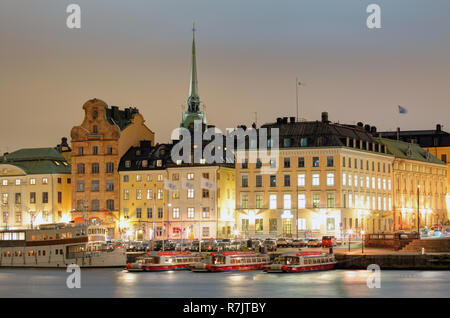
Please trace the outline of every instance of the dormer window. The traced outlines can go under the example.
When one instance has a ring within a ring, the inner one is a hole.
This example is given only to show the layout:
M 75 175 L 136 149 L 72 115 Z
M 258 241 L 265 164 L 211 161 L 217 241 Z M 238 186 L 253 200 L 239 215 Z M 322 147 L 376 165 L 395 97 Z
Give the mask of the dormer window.
M 182 164 L 182 160 L 180 159 L 179 158 L 176 162 L 177 165 L 181 165 Z
M 157 167 L 161 167 L 162 165 L 162 160 L 157 160 Z
M 93 134 L 98 134 L 98 126 L 97 125 L 93 125 L 92 130 Z
M 148 161 L 147 160 L 143 160 L 142 162 L 142 166 L 145 167 L 149 166 L 148 165 Z
M 130 168 L 131 166 L 131 162 L 132 161 L 128 160 L 126 161 L 125 162 L 125 167 Z

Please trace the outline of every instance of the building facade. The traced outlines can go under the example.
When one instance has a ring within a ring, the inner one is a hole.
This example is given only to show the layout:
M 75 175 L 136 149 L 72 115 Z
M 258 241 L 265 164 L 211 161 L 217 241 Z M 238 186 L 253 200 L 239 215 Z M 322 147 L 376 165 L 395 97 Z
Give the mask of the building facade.
M 69 222 L 71 210 L 71 166 L 56 148 L 29 148 L 16 151 L 2 156 L 0 162 L 1 228 L 29 228 L 46 223 Z
M 98 99 L 93 99 L 86 102 L 83 106 L 85 116 L 81 125 L 72 128 L 71 135 L 72 153 L 71 157 L 72 169 L 72 218 L 77 222 L 96 220 L 104 224 L 107 228 L 109 237 L 114 237 L 119 224 L 119 177 L 118 168 L 120 159 L 131 146 L 138 146 L 141 139 L 154 143 L 154 134 L 144 123 L 143 117 L 136 108 L 128 108 L 121 110 L 115 106 L 110 107 L 104 102 Z
M 394 144 L 390 141 L 377 137 L 376 129 L 369 126 L 336 124 L 328 121 L 328 115 L 323 112 L 321 121 L 311 122 L 298 122 L 293 118 L 279 118 L 276 123 L 264 125 L 260 128 L 278 128 L 279 148 L 264 161 L 250 153 L 260 150 L 237 150 L 236 177 L 236 222 L 241 237 L 297 237 L 304 238 L 331 235 L 344 238 L 348 233 L 359 234 L 363 231 L 367 233 L 390 232 L 400 229 L 411 229 L 414 220 L 405 215 L 403 222 L 398 211 L 409 211 L 416 196 L 407 183 L 408 188 L 401 196 L 395 191 L 399 178 L 408 175 L 406 183 L 417 177 L 427 190 L 426 194 L 435 209 L 435 220 L 444 218 L 443 211 L 445 200 L 443 185 L 445 176 L 442 163 L 417 145 L 411 146 L 414 154 L 408 155 L 411 151 L 408 146 Z M 410 167 L 421 166 L 420 170 L 408 172 Z M 271 144 L 270 131 L 268 133 L 267 147 Z M 248 162 L 249 157 L 258 158 L 253 162 Z M 424 202 L 424 208 L 428 210 L 428 205 Z M 433 222 L 428 218 L 428 226 Z

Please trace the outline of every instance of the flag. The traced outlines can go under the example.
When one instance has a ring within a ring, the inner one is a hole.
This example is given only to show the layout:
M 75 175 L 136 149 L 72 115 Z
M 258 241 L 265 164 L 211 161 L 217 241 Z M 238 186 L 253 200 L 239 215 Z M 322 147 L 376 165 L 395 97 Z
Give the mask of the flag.
M 174 191 L 178 190 L 178 188 L 176 184 L 167 179 L 164 179 L 164 188 L 167 190 Z
M 204 178 L 202 178 L 201 181 L 201 187 L 202 189 L 206 189 L 214 191 L 215 189 L 215 184 L 208 179 Z
M 407 109 L 399 105 L 398 106 L 398 110 L 400 114 L 405 114 L 407 113 Z
M 195 186 L 194 183 L 186 179 L 183 179 L 182 184 L 183 189 L 194 189 Z

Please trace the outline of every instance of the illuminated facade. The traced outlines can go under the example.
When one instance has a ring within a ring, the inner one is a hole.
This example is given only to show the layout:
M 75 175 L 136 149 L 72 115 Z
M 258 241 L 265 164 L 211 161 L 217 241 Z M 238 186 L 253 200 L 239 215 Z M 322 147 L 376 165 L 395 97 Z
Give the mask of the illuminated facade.
M 448 221 L 447 207 L 447 168 L 444 162 L 441 161 L 415 143 L 409 143 L 397 140 L 378 138 L 381 143 L 385 144 L 389 152 L 395 155 L 395 159 L 393 165 L 393 172 L 394 222 L 396 230 L 417 230 L 418 211 L 421 229 L 425 226 L 429 228 L 434 225 L 444 223 Z
M 83 106 L 86 115 L 81 125 L 73 127 L 71 132 L 72 142 L 72 153 L 71 157 L 72 171 L 72 216 L 75 222 L 96 220 L 108 227 L 108 237 L 115 237 L 119 221 L 119 179 L 118 168 L 120 159 L 131 146 L 138 146 L 140 141 L 144 139 L 154 142 L 154 134 L 144 123 L 143 117 L 136 108 L 128 108 L 121 110 L 115 106 L 109 107 L 102 101 L 98 99 L 93 99 L 86 102 Z
M 1 202 L 0 206 L 1 216 L 0 225 L 2 229 L 27 228 L 47 223 L 66 222 L 71 221 L 71 167 L 60 151 L 53 148 L 31 148 L 29 149 L 21 149 L 1 157 L 0 166 L 0 188 Z

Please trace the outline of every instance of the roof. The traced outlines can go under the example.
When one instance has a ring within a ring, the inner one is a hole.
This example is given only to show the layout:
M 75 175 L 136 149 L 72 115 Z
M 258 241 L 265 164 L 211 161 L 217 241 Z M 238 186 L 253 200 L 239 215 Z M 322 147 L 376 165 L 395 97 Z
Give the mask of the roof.
M 71 166 L 61 154 L 54 148 L 24 148 L 8 154 L 5 154 L 1 159 L 0 164 L 8 164 L 13 165 L 23 170 L 28 174 L 71 174 Z
M 399 131 L 398 134 L 399 139 L 407 142 L 411 142 L 413 141 L 423 147 L 450 147 L 450 133 L 443 131 L 441 125 L 437 125 L 435 130 L 417 130 Z M 397 139 L 397 131 L 388 131 L 381 133 L 382 137 L 393 139 Z
M 386 145 L 388 153 L 392 154 L 397 158 L 420 161 L 425 162 L 439 164 L 446 164 L 435 157 L 428 151 L 424 149 L 419 145 L 414 143 L 410 143 L 402 141 L 385 138 L 375 138 L 382 144 Z
M 131 107 L 129 108 L 125 108 L 124 110 L 120 110 L 117 106 L 112 106 L 111 108 L 105 107 L 105 112 L 107 121 L 111 124 L 113 125 L 117 125 L 121 131 L 125 129 L 130 123 L 131 125 L 131 119 L 134 118 L 135 114 L 139 114 L 139 110 L 136 108 Z

